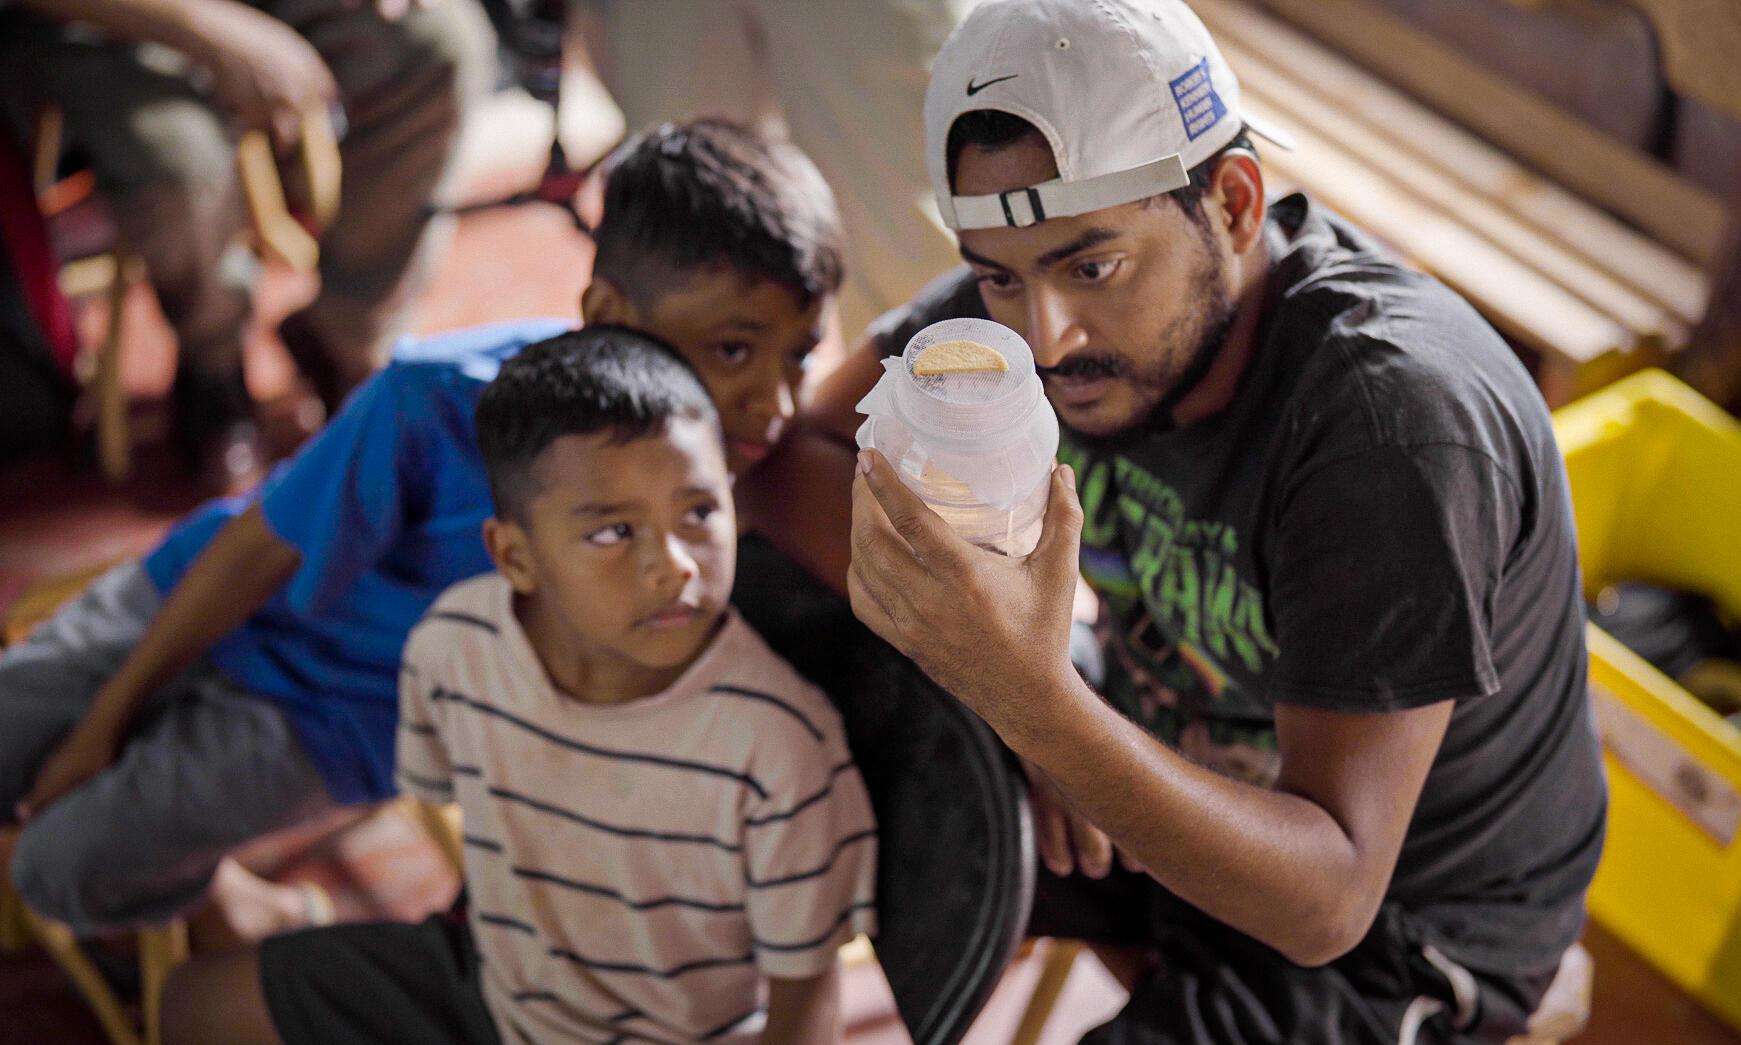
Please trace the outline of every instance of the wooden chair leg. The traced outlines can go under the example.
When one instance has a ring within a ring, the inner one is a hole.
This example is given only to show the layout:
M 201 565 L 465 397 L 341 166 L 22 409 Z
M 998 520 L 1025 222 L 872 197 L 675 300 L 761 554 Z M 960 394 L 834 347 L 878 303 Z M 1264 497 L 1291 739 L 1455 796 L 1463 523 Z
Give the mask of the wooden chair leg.
M 91 960 L 84 954 L 72 932 L 67 926 L 44 918 L 26 909 L 25 916 L 34 938 L 65 973 L 93 1011 L 112 1045 L 144 1045 L 128 1013 Z
M 171 972 L 188 959 L 189 951 L 187 924 L 178 920 L 166 926 L 142 930 L 138 938 L 142 1001 L 142 1017 L 145 1045 L 161 1045 L 161 1018 L 164 987 Z
M 115 253 L 114 277 L 109 290 L 108 328 L 98 354 L 94 382 L 96 398 L 96 436 L 100 468 L 109 482 L 123 482 L 130 470 L 130 447 L 126 394 L 120 371 L 123 317 L 131 266 L 131 256 L 118 249 Z
M 464 863 L 462 826 L 460 808 L 457 803 L 437 805 L 406 796 L 402 801 L 410 806 L 413 817 L 440 848 L 452 867 L 463 874 Z
M 0 954 L 12 954 L 20 952 L 28 946 L 30 937 L 22 902 L 8 882 L 0 881 Z
M 1047 950 L 1040 976 L 1025 1012 L 1011 1040 L 1012 1045 L 1035 1045 L 1067 982 L 1083 944 L 1075 940 L 1052 940 Z

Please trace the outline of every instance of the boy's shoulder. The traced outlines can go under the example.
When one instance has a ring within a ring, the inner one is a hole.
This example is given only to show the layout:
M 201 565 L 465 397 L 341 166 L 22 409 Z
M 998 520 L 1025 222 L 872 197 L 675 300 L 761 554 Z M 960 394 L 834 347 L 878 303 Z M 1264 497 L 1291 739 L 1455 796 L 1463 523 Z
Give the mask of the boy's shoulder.
M 478 326 L 426 337 L 401 339 L 392 349 L 388 369 L 404 380 L 418 376 L 455 375 L 485 384 L 494 378 L 502 363 L 529 345 L 575 329 L 573 321 L 555 318 L 512 321 Z
M 708 686 L 714 694 L 740 702 L 736 713 L 751 727 L 759 746 L 770 752 L 788 752 L 815 749 L 837 752 L 846 750 L 846 739 L 842 719 L 829 697 L 788 663 L 734 610 L 718 641 L 714 660 L 720 667 Z
M 464 644 L 480 640 L 492 642 L 501 635 L 504 614 L 508 605 L 508 581 L 500 573 L 492 571 L 453 584 L 440 595 L 411 630 L 406 644 L 404 657 L 406 661 L 430 662 L 452 654 Z

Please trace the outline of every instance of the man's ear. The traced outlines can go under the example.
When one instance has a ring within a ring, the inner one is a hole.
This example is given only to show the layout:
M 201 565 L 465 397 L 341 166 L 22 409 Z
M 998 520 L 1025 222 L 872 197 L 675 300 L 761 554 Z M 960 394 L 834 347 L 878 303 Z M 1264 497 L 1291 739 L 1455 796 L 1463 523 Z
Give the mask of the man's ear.
M 1244 254 L 1260 240 L 1267 210 L 1262 169 L 1254 153 L 1241 148 L 1229 151 L 1216 166 L 1212 183 L 1212 196 L 1220 203 L 1228 232 L 1230 249 L 1236 254 Z
M 529 540 L 522 524 L 493 515 L 484 522 L 482 535 L 487 552 L 500 573 L 504 575 L 518 594 L 528 595 L 537 591 L 536 575 L 532 565 Z
M 587 325 L 606 324 L 640 328 L 642 317 L 633 300 L 608 278 L 594 277 L 583 292 L 581 303 L 582 322 Z

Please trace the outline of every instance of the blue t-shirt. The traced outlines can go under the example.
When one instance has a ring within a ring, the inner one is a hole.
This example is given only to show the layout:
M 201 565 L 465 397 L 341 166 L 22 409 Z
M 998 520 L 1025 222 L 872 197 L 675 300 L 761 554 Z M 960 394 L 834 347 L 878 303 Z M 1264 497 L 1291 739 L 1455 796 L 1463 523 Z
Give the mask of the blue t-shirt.
M 336 801 L 352 803 L 380 800 L 395 793 L 392 774 L 397 718 L 397 669 L 408 632 L 446 587 L 492 568 L 481 540 L 481 524 L 493 511 L 474 423 L 474 405 L 502 362 L 527 345 L 573 328 L 569 321 L 539 320 L 487 326 L 400 345 L 386 368 L 357 390 L 329 425 L 249 496 L 209 502 L 182 521 L 143 563 L 158 589 L 167 594 L 223 525 L 258 499 L 270 530 L 299 551 L 303 562 L 282 591 L 210 651 L 211 660 L 230 680 L 282 706 Z

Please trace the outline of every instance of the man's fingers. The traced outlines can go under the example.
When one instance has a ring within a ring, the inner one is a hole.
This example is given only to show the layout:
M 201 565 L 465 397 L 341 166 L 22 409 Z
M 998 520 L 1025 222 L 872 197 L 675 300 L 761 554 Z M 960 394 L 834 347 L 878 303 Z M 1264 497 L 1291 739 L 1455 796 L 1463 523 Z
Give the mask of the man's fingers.
M 1146 866 L 1122 847 L 1117 847 L 1116 851 L 1120 865 L 1129 872 L 1140 874 L 1148 874 Z
M 49 774 L 39 774 L 30 792 L 19 800 L 15 808 L 16 817 L 21 823 L 29 820 L 51 804 L 69 788 Z
M 858 459 L 861 476 L 892 526 L 911 547 L 916 555 L 934 569 L 957 562 L 963 543 L 941 518 L 902 482 L 882 454 L 874 450 L 860 451 Z
M 269 128 L 275 150 L 281 156 L 290 154 L 300 145 L 302 124 L 301 113 L 292 105 L 277 105 L 271 110 Z
M 1068 465 L 1057 465 L 1052 472 L 1047 506 L 1040 538 L 1028 561 L 1046 572 L 1050 579 L 1063 583 L 1067 579 L 1073 586 L 1079 576 L 1079 544 L 1083 521 L 1083 514 L 1076 492 L 1074 470 Z
M 1069 836 L 1068 817 L 1050 786 L 1038 772 L 1024 760 L 1023 764 L 1030 781 L 1030 801 L 1035 825 L 1036 845 L 1041 861 L 1052 874 L 1061 877 L 1069 876 L 1074 868 Z
M 899 631 L 892 618 L 877 597 L 869 591 L 856 568 L 848 571 L 847 584 L 850 605 L 856 617 L 882 639 L 898 648 Z
M 896 558 L 912 561 L 913 551 L 890 521 L 868 484 L 866 476 L 860 472 L 855 473 L 851 491 L 852 513 L 852 558 L 855 563 Z
M 1072 815 L 1069 820 L 1076 861 L 1082 873 L 1091 878 L 1098 879 L 1106 877 L 1112 868 L 1113 847 L 1108 837 L 1096 827 L 1081 817 Z

